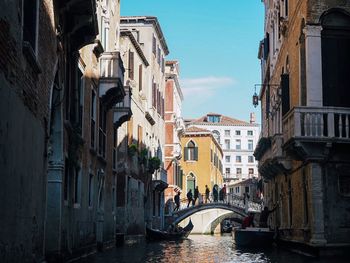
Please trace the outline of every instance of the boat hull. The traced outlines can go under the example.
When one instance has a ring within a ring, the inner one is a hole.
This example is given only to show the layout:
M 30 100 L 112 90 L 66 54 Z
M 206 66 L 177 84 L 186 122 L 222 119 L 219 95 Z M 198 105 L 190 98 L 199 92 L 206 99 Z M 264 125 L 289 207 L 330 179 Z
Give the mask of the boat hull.
M 243 229 L 239 228 L 234 228 L 232 232 L 233 237 L 234 241 L 237 246 L 252 247 L 262 247 L 271 246 L 273 242 L 274 232 L 269 230 L 268 228 L 247 228 Z
M 174 231 L 173 232 L 157 230 L 149 228 L 146 228 L 146 236 L 148 240 L 152 241 L 171 240 L 177 240 L 185 238 L 187 238 L 193 228 L 193 225 L 191 221 L 190 221 L 188 225 L 179 231 L 178 232 Z

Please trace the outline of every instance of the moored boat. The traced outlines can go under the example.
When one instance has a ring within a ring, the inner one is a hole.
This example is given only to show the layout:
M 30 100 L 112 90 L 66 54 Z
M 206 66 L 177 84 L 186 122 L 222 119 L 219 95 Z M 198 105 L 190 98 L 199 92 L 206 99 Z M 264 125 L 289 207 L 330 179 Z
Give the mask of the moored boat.
M 262 247 L 271 246 L 273 242 L 274 232 L 272 231 L 268 228 L 262 228 L 249 227 L 245 228 L 233 228 L 232 234 L 233 236 L 234 241 L 237 246 L 252 247 Z
M 147 227 L 146 230 L 146 236 L 148 240 L 159 240 L 157 241 L 164 240 L 177 240 L 182 239 L 188 237 L 194 226 L 193 225 L 191 220 L 190 220 L 187 226 L 183 228 L 176 228 L 175 230 L 171 231 L 165 231 L 153 229 Z

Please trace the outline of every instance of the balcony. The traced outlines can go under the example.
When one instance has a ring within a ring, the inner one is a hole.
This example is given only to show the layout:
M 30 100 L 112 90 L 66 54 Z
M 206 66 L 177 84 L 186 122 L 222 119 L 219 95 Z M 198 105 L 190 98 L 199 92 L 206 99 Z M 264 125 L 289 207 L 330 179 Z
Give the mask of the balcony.
M 153 186 L 155 190 L 162 191 L 168 187 L 167 178 L 167 172 L 165 169 L 161 168 L 157 169 L 159 170 L 154 171 L 156 172 L 152 175 L 152 180 Z
M 294 153 L 301 159 L 309 158 L 311 157 L 315 159 L 324 158 L 329 154 L 330 147 L 336 146 L 342 148 L 343 146 L 346 148 L 350 142 L 350 108 L 324 107 L 295 107 L 283 118 L 284 140 L 284 148 L 292 153 Z
M 71 50 L 79 50 L 82 46 L 93 43 L 98 33 L 98 27 L 96 11 L 96 4 L 94 0 L 55 0 L 55 5 L 58 9 L 57 11 L 64 22 L 64 33 L 70 36 L 70 41 L 69 43 Z
M 266 179 L 272 178 L 278 174 L 288 172 L 291 168 L 291 161 L 286 157 L 282 147 L 283 145 L 283 134 L 276 134 L 271 137 L 261 137 L 254 153 L 257 160 L 259 160 L 259 171 L 262 176 Z
M 113 108 L 113 119 L 114 125 L 119 128 L 122 124 L 130 119 L 132 115 L 131 106 L 131 89 L 128 85 L 124 87 L 125 95 L 123 101 L 120 102 L 116 104 Z
M 100 69 L 99 92 L 99 96 L 107 107 L 107 108 L 111 108 L 115 104 L 122 101 L 125 95 L 125 90 L 123 86 L 124 78 L 124 74 L 125 70 L 119 52 L 104 52 L 100 58 Z

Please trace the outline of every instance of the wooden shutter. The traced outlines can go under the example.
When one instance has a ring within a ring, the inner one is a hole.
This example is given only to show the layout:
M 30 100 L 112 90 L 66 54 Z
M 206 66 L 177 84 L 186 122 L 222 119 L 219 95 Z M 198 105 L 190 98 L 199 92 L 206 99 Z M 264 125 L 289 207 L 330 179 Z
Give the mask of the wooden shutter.
M 131 145 L 133 142 L 133 118 L 131 117 L 127 124 L 127 128 L 128 140 L 128 145 Z
M 290 102 L 289 85 L 289 74 L 282 74 L 281 77 L 282 98 L 282 116 L 283 116 L 289 111 L 290 107 Z
M 269 41 L 270 43 L 269 38 L 269 34 L 267 33 L 265 38 L 264 41 L 264 60 L 267 60 L 269 55 L 269 47 L 270 49 Z
M 198 161 L 198 147 L 194 147 L 194 160 Z
M 188 147 L 184 147 L 184 160 L 187 161 L 188 159 Z
M 134 78 L 134 53 L 130 51 L 129 52 L 129 77 L 132 81 Z
M 143 77 L 143 73 L 142 70 L 143 72 L 142 68 L 143 70 L 142 65 L 141 63 L 139 66 L 139 91 L 143 90 L 142 89 L 143 82 L 142 84 Z

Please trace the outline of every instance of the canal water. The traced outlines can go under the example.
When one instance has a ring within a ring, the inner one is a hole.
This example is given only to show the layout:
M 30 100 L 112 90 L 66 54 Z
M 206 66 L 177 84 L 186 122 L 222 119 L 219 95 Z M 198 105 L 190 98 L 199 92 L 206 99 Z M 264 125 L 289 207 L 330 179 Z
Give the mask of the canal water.
M 222 235 L 191 235 L 186 239 L 181 241 L 149 242 L 130 244 L 126 244 L 122 247 L 109 250 L 85 258 L 78 261 L 80 263 L 146 263 L 150 262 L 161 263 L 188 263 L 200 263 L 204 262 L 223 263 L 263 263 L 267 262 L 296 263 L 302 263 L 311 262 L 324 263 L 329 262 L 344 263 L 349 261 L 331 259 L 321 260 L 311 258 L 274 247 L 267 249 L 239 249 L 235 247 L 233 240 L 230 234 Z

